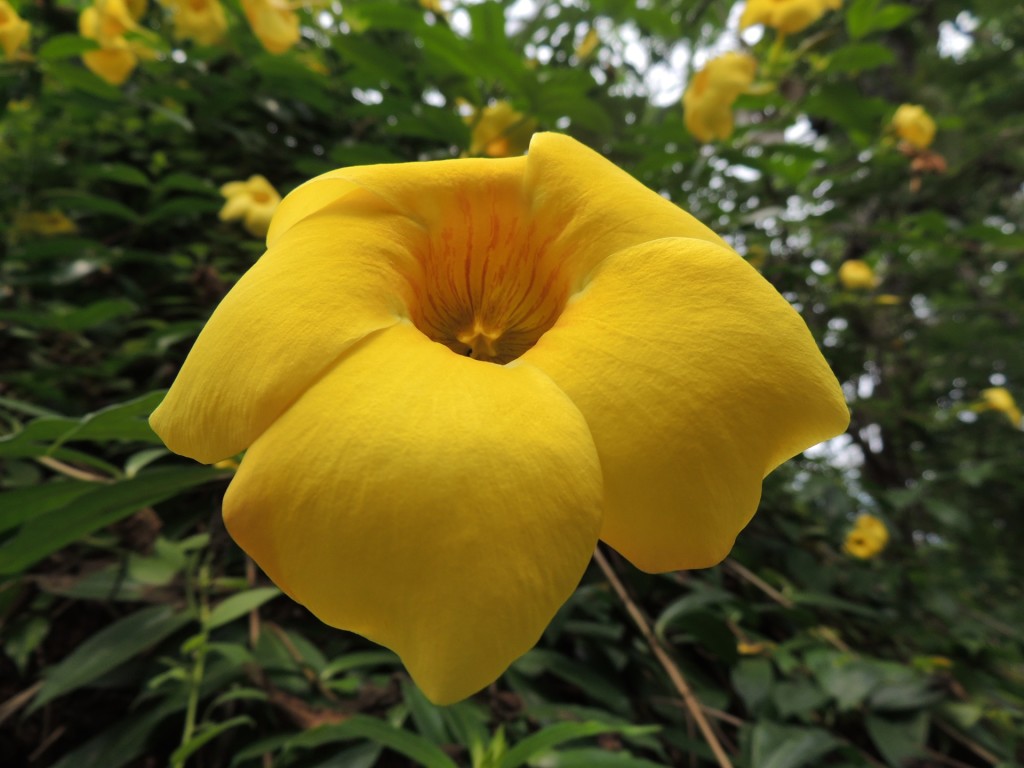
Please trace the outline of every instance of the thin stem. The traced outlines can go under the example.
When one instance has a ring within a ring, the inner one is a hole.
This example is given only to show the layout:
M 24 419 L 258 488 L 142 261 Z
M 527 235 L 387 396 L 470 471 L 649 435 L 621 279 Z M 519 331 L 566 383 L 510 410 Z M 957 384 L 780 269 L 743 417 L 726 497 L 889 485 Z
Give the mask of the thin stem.
M 205 562 L 199 568 L 197 587 L 200 629 L 194 653 L 194 660 L 189 681 L 189 692 L 181 745 L 186 745 L 191 741 L 195 732 L 200 694 L 205 668 L 205 659 L 209 636 L 209 630 L 207 624 L 210 615 L 208 589 L 210 582 L 210 571 L 209 564 Z M 173 763 L 173 768 L 184 768 L 187 758 L 183 758 Z
M 704 707 L 694 694 L 683 675 L 658 638 L 641 610 L 632 599 L 611 565 L 601 551 L 596 549 L 594 558 L 621 600 L 650 647 L 654 655 L 668 675 L 713 753 L 720 768 L 733 768 L 732 764 L 704 713 Z

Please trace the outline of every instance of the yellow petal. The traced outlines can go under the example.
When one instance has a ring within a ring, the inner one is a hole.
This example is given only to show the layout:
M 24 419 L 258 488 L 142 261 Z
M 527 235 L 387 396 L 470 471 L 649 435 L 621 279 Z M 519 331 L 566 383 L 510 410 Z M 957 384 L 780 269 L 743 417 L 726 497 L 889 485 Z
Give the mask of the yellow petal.
M 170 449 L 208 464 L 235 454 L 247 447 L 350 347 L 371 332 L 395 324 L 404 313 L 405 285 L 393 265 L 409 257 L 403 244 L 416 224 L 391 214 L 372 198 L 353 216 L 330 209 L 308 218 L 280 237 L 275 245 L 242 277 L 214 313 L 198 339 L 163 403 L 151 416 L 151 424 Z
M 558 255 L 576 274 L 584 276 L 605 257 L 626 247 L 661 237 L 688 237 L 724 245 L 719 237 L 689 214 L 651 190 L 593 150 L 567 136 L 554 133 L 535 134 L 529 150 L 524 187 L 536 231 L 550 232 L 549 252 Z
M 356 200 L 369 196 L 376 198 L 376 203 L 403 214 L 425 229 L 436 226 L 449 218 L 453 200 L 485 185 L 518 187 L 521 183 L 526 157 L 499 159 L 464 159 L 419 163 L 361 166 L 339 169 L 314 178 L 292 191 L 278 207 L 268 237 L 268 245 L 273 246 L 278 237 L 307 216 L 349 198 Z
M 659 571 L 710 566 L 722 560 L 758 505 L 762 477 L 789 457 L 845 429 L 849 418 L 840 388 L 802 319 L 760 275 L 731 250 L 695 239 L 670 238 L 644 244 L 607 258 L 581 293 L 572 299 L 555 325 L 513 365 L 534 365 L 549 375 L 577 404 L 589 424 L 601 459 L 605 482 L 605 515 L 600 537 L 645 571 Z
M 356 632 L 395 650 L 426 694 L 440 705 L 464 698 L 490 683 L 535 643 L 559 606 L 570 596 L 588 563 L 600 526 L 601 474 L 593 443 L 579 410 L 547 378 L 528 367 L 509 368 L 460 357 L 403 322 L 353 348 L 262 435 L 248 451 L 224 501 L 224 519 L 231 534 L 279 586 L 328 624 Z
M 245 194 L 237 194 L 229 196 L 219 213 L 219 219 L 222 221 L 230 221 L 242 218 L 248 210 L 251 204 L 251 200 L 249 196 Z

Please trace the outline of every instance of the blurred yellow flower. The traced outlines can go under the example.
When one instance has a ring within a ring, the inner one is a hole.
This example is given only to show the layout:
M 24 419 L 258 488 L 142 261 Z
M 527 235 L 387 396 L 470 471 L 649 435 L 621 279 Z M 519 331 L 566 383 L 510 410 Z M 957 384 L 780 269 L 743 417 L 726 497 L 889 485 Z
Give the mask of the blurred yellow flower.
M 748 0 L 740 20 L 740 28 L 744 29 L 753 25 L 762 24 L 775 29 L 783 34 L 792 34 L 800 32 L 819 19 L 829 10 L 835 10 L 841 7 L 841 0 Z
M 842 263 L 838 271 L 838 277 L 841 284 L 846 290 L 870 290 L 877 286 L 879 281 L 870 265 L 865 261 L 858 259 L 851 259 Z
M 31 30 L 31 25 L 19 16 L 17 12 L 7 0 L 0 0 L 0 46 L 7 58 L 12 58 L 17 51 L 28 41 Z
M 757 642 L 739 641 L 737 644 L 737 653 L 744 656 L 759 655 L 768 650 L 768 644 L 761 642 Z
M 1014 427 L 1022 428 L 1022 413 L 1010 392 L 1002 387 L 995 387 L 982 390 L 981 394 L 982 400 L 977 406 L 977 410 L 992 410 L 1002 413 Z
M 733 132 L 732 105 L 753 81 L 758 64 L 752 56 L 738 52 L 730 52 L 709 61 L 691 80 L 683 96 L 684 120 L 687 130 L 700 141 L 705 143 L 718 139 L 727 139 Z
M 223 40 L 228 28 L 227 18 L 223 7 L 219 0 L 161 0 L 162 4 L 170 11 L 173 21 L 175 37 L 179 39 L 191 39 L 202 45 L 214 45 Z
M 422 8 L 438 15 L 443 15 L 444 13 L 440 0 L 418 0 Z
M 500 101 L 495 104 L 473 112 L 465 117 L 463 121 L 472 126 L 471 137 L 471 144 L 468 154 L 475 157 L 485 156 L 495 158 L 510 157 L 520 155 L 526 150 L 537 127 L 537 121 L 517 111 L 506 101 Z
M 148 0 L 126 0 L 126 5 L 129 13 L 135 21 L 139 21 L 145 14 L 148 8 Z
M 901 296 L 893 294 L 880 294 L 875 299 L 875 304 L 882 306 L 895 306 L 900 305 L 903 301 Z
M 15 231 L 21 234 L 31 234 L 49 236 L 77 233 L 78 229 L 75 223 L 63 213 L 55 210 L 49 211 L 31 211 L 18 213 L 14 218 L 13 227 Z
M 217 308 L 150 423 L 173 451 L 210 463 L 248 449 L 223 503 L 230 533 L 282 589 L 328 624 L 357 632 L 397 651 L 424 692 L 436 703 L 452 703 L 486 686 L 531 646 L 579 582 L 599 537 L 647 572 L 706 567 L 721 562 L 758 506 L 763 477 L 789 457 L 845 429 L 850 417 L 839 386 L 803 321 L 782 296 L 713 232 L 591 150 L 565 135 L 538 133 L 525 156 L 349 167 L 320 176 L 294 190 L 280 205 L 269 230 L 268 250 Z
M 893 117 L 891 123 L 892 128 L 901 139 L 917 149 L 925 149 L 932 143 L 936 130 L 934 120 L 920 105 L 904 104 L 898 108 Z
M 255 237 L 264 238 L 267 234 L 272 217 L 281 200 L 280 195 L 263 175 L 253 175 L 246 181 L 235 181 L 224 184 L 220 189 L 221 194 L 227 199 L 219 214 L 220 221 L 242 220 L 246 230 Z
M 138 30 L 137 25 L 123 0 L 95 0 L 94 4 L 84 9 L 79 16 L 79 31 L 82 36 L 96 41 L 101 48 L 83 53 L 82 58 L 87 68 L 112 85 L 121 85 L 126 81 L 138 64 L 140 50 L 146 48 L 139 43 L 127 41 L 125 33 Z
M 299 18 L 287 0 L 242 0 L 243 10 L 251 28 L 263 47 L 270 53 L 281 54 L 289 50 L 299 42 L 301 36 Z
M 859 559 L 868 559 L 874 557 L 884 550 L 889 540 L 889 533 L 884 523 L 878 518 L 869 514 L 860 514 L 857 519 L 854 528 L 848 532 L 843 546 L 844 552 Z
M 600 37 L 596 29 L 590 28 L 583 39 L 574 51 L 577 58 L 581 61 L 588 59 L 593 54 L 600 44 Z

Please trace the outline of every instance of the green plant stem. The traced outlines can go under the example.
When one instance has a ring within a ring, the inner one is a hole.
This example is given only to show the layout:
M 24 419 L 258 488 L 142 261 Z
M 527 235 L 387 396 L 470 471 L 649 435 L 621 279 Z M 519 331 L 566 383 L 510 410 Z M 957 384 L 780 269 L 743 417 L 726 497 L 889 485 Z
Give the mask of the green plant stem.
M 200 632 L 196 637 L 196 645 L 191 673 L 188 681 L 189 693 L 181 742 L 181 746 L 188 744 L 192 739 L 195 733 L 201 687 L 205 669 L 205 659 L 209 636 L 209 632 L 207 624 L 210 611 L 209 604 L 208 588 L 210 581 L 209 563 L 203 563 L 199 568 L 197 588 Z M 173 768 L 184 768 L 187 758 L 183 758 L 173 764 Z

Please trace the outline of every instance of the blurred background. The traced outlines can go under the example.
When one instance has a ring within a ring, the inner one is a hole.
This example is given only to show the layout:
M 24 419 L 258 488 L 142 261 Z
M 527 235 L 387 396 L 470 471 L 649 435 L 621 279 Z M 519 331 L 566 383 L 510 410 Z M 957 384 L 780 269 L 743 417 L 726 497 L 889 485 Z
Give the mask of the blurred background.
M 1024 7 L 1016 0 L 653 0 L 625 1 L 283 0 L 0 0 L 0 765 L 87 768 L 162 766 L 651 768 L 655 766 L 1010 766 L 1024 764 L 1024 435 L 1017 400 L 1024 400 Z M 278 198 L 315 174 L 350 165 L 523 153 L 533 130 L 561 130 L 592 147 L 720 233 L 802 313 L 842 384 L 853 414 L 849 432 L 784 465 L 765 480 L 762 508 L 721 567 L 650 577 L 606 550 L 608 570 L 594 565 L 537 645 L 488 690 L 451 708 L 428 704 L 390 652 L 322 624 L 278 592 L 227 537 L 218 512 L 234 463 L 203 467 L 167 452 L 145 423 L 217 302 L 263 251 L 263 235 Z

